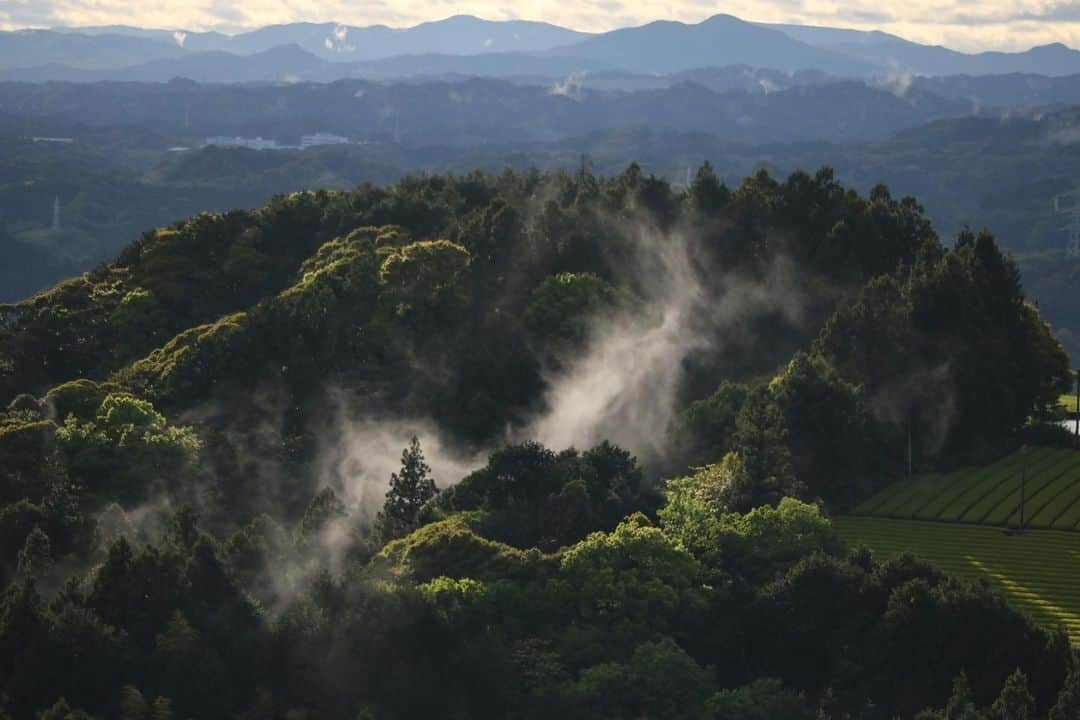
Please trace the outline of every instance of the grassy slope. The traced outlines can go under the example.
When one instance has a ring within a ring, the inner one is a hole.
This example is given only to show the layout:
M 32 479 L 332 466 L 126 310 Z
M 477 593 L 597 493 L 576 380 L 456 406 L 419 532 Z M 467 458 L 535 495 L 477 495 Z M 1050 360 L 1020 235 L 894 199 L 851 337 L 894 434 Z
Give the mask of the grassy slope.
M 931 561 L 950 574 L 967 578 L 984 578 L 1004 591 L 1011 602 L 1040 622 L 1050 626 L 1063 625 L 1074 643 L 1080 642 L 1080 534 L 1045 530 L 1009 535 L 997 527 L 850 516 L 837 518 L 835 522 L 840 534 L 853 543 L 866 545 L 879 557 L 907 551 Z

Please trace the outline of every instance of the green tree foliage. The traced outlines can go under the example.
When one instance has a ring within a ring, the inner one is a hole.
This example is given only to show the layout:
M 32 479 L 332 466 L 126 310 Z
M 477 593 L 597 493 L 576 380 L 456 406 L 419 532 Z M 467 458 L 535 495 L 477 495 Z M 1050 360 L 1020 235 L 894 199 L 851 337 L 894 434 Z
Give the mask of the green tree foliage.
M 760 582 L 772 579 L 802 558 L 814 553 L 840 554 L 842 545 L 830 523 L 817 506 L 804 503 L 792 498 L 784 498 L 776 507 L 762 506 L 743 514 L 731 512 L 727 506 L 715 499 L 717 485 L 725 482 L 722 467 L 710 466 L 691 476 L 669 480 L 665 488 L 665 505 L 658 510 L 659 520 L 666 533 L 675 538 L 699 560 L 713 577 L 738 577 Z
M 27 536 L 23 549 L 19 553 L 15 580 L 25 582 L 31 582 L 45 579 L 52 569 L 54 562 L 49 538 L 40 527 L 35 526 L 34 530 Z
M 120 704 L 122 720 L 144 720 L 147 716 L 149 710 L 149 706 L 142 693 L 136 687 L 128 685 L 122 688 Z
M 748 390 L 745 386 L 725 380 L 709 397 L 692 403 L 674 418 L 668 432 L 669 442 L 672 446 L 672 452 L 679 464 L 693 466 L 717 462 L 731 449 L 738 415 L 747 397 Z
M 730 452 L 718 463 L 697 468 L 693 475 L 669 479 L 665 486 L 665 506 L 660 509 L 659 516 L 666 526 L 676 532 L 675 528 L 703 529 L 707 518 L 717 518 L 725 512 L 732 512 L 740 498 L 745 494 L 745 487 L 749 482 L 745 465 L 736 453 Z M 695 547 L 700 544 L 685 536 L 684 541 L 688 547 Z
M 641 310 L 641 300 L 626 288 L 616 288 L 593 273 L 562 273 L 543 280 L 533 291 L 523 316 L 525 327 L 543 342 L 564 345 L 569 349 L 580 349 L 590 335 L 590 323 L 608 321 L 617 314 Z
M 534 441 L 506 447 L 492 454 L 486 466 L 474 472 L 442 493 L 437 506 L 444 511 L 483 511 L 482 527 L 487 535 L 518 547 L 536 546 L 547 551 L 577 541 L 596 528 L 611 529 L 630 511 L 638 507 L 642 484 L 642 471 L 634 457 L 626 450 L 605 442 L 583 453 L 571 450 L 556 454 Z
M 103 400 L 92 420 L 81 422 L 72 414 L 57 431 L 57 437 L 65 462 L 73 477 L 89 493 L 130 503 L 145 497 L 153 489 L 180 480 L 197 459 L 201 444 L 193 429 L 170 425 L 162 414 L 156 411 L 150 402 L 125 394 L 109 394 Z
M 334 521 L 348 516 L 347 509 L 332 488 L 326 487 L 317 492 L 311 501 L 302 519 L 298 529 L 298 538 L 304 542 L 309 542 L 314 540 Z
M 709 699 L 707 706 L 711 717 L 735 720 L 772 720 L 780 718 L 787 720 L 810 720 L 816 716 L 804 697 L 784 687 L 780 681 L 770 678 L 763 678 L 743 687 L 732 690 L 721 691 Z
M 25 549 L 29 536 L 37 527 L 47 536 L 50 555 L 53 561 L 71 560 L 78 562 L 88 557 L 94 546 L 96 527 L 96 519 L 84 513 L 80 505 L 80 491 L 75 485 L 61 480 L 54 480 L 43 488 L 44 496 L 35 502 L 25 498 L 0 510 L 0 576 L 9 578 L 18 565 L 18 554 Z M 43 543 L 30 543 L 40 547 Z
M 707 160 L 697 171 L 689 189 L 688 198 L 692 203 L 695 209 L 706 214 L 713 213 L 728 203 L 731 198 L 731 192 L 718 178 L 712 166 Z
M 993 704 L 990 709 L 990 716 L 995 720 L 1032 720 L 1036 717 L 1035 710 L 1035 701 L 1028 688 L 1027 676 L 1019 668 L 1007 678 L 1000 694 Z
M 947 720 L 978 720 L 981 716 L 971 697 L 971 690 L 966 675 L 962 673 L 953 680 L 953 690 L 943 716 Z
M 961 672 L 953 681 L 952 692 L 944 709 L 940 711 L 928 709 L 922 711 L 915 717 L 921 720 L 983 720 L 986 716 L 976 706 L 973 700 L 970 684 L 965 673 Z
M 731 509 L 742 511 L 764 504 L 776 504 L 783 496 L 803 496 L 804 487 L 796 477 L 788 442 L 790 432 L 784 422 L 782 410 L 766 388 L 759 387 L 750 391 L 736 419 L 735 433 L 732 439 L 733 452 L 737 454 L 745 472 L 745 481 L 732 485 L 729 505 Z
M 698 563 L 687 550 L 667 536 L 640 514 L 629 516 L 611 533 L 595 533 L 568 550 L 562 557 L 561 564 L 572 602 L 583 621 L 605 629 L 610 642 L 626 642 L 638 636 L 645 625 L 662 632 L 672 632 L 679 626 L 678 619 L 702 610 L 708 594 L 696 581 L 700 574 Z
M 427 328 L 442 320 L 452 319 L 466 302 L 464 278 L 470 259 L 467 249 L 445 240 L 416 242 L 390 252 L 382 262 L 379 271 L 379 279 L 385 289 L 384 296 L 396 315 L 420 327 Z
M 1053 707 L 1049 711 L 1048 720 L 1064 720 L 1080 716 L 1080 674 L 1074 666 L 1070 671 Z
M 478 534 L 462 516 L 456 516 L 451 518 L 426 525 L 403 538 L 389 543 L 375 559 L 376 564 L 385 563 L 392 572 L 406 575 L 420 582 L 426 582 L 442 575 L 457 579 L 495 580 L 501 577 L 529 577 L 541 572 L 548 561 L 536 550 L 524 551 L 490 540 Z
M 40 418 L 30 418 L 24 421 L 14 420 L 0 424 L 0 497 L 5 502 L 15 502 L 23 498 L 40 499 L 42 489 L 60 474 L 59 461 L 56 455 L 56 424 Z
M 38 720 L 90 720 L 91 717 L 85 711 L 78 709 L 73 709 L 64 698 L 60 698 L 50 707 L 37 713 Z
M 952 250 L 934 262 L 915 266 L 903 286 L 897 279 L 882 278 L 868 285 L 856 300 L 843 304 L 826 326 L 815 346 L 836 368 L 842 378 L 863 388 L 869 407 L 886 429 L 887 444 L 897 462 L 906 450 L 908 432 L 912 435 L 918 463 L 926 463 L 943 453 L 975 459 L 991 453 L 1033 414 L 1053 401 L 1068 384 L 1068 358 L 1032 306 L 1024 301 L 1015 264 L 1001 253 L 992 236 L 984 232 L 977 236 L 963 233 Z M 1026 351 L 1014 357 L 1009 349 L 1020 346 Z
M 859 475 L 873 466 L 874 447 L 870 421 L 859 388 L 846 381 L 821 357 L 799 352 L 769 386 L 770 395 L 783 417 L 787 445 L 791 451 L 792 471 L 807 496 L 825 498 L 835 510 L 849 507 L 861 497 Z
M 195 544 L 199 538 L 199 515 L 191 504 L 184 504 L 169 516 L 166 533 L 166 538 L 180 548 L 190 550 Z
M 402 537 L 416 527 L 422 508 L 439 494 L 434 479 L 430 476 L 431 468 L 425 462 L 418 438 L 413 436 L 408 447 L 403 450 L 400 471 L 392 474 L 383 507 L 378 513 L 375 523 L 376 532 L 384 542 Z
M 117 334 L 118 346 L 115 350 L 120 357 L 129 357 L 146 347 L 148 339 L 156 339 L 160 342 L 169 339 L 163 336 L 163 330 L 169 327 L 168 316 L 155 298 L 152 292 L 144 288 L 134 288 L 126 292 L 108 319 Z
M 710 717 L 705 711 L 705 702 L 715 690 L 715 683 L 710 669 L 702 668 L 669 637 L 658 641 L 643 643 L 634 650 L 627 663 L 607 663 L 589 667 L 583 671 L 575 685 L 574 692 L 586 709 L 586 717 L 604 718 L 615 717 L 655 717 L 693 719 Z

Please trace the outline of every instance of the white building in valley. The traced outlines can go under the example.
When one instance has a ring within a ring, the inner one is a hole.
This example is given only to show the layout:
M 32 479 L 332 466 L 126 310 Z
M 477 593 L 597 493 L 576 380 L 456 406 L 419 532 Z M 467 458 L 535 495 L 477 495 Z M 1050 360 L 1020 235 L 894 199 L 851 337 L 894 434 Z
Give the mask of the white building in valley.
M 268 150 L 283 149 L 276 140 L 269 139 L 265 139 L 260 136 L 252 138 L 248 137 L 240 137 L 216 136 L 206 138 L 205 145 L 227 148 L 234 148 L 241 147 L 256 150 Z
M 301 136 L 300 146 L 304 149 L 312 147 L 331 145 L 342 145 L 351 143 L 348 138 L 333 134 L 320 132 Z

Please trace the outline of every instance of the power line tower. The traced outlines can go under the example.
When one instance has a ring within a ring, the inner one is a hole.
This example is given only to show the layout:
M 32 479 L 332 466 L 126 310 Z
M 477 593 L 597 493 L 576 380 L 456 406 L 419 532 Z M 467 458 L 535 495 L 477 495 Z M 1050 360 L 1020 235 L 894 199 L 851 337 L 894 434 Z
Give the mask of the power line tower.
M 54 232 L 58 232 L 61 230 L 60 211 L 60 201 L 59 196 L 56 196 L 54 200 L 53 209 L 52 225 L 51 227 Z
M 1080 258 L 1080 188 L 1056 195 L 1053 200 L 1055 213 L 1067 216 L 1069 221 L 1062 229 L 1068 233 L 1068 240 L 1066 248 L 1066 257 Z
M 591 160 L 586 153 L 581 153 L 580 158 L 580 164 L 578 177 L 579 183 L 583 185 L 591 172 L 591 167 L 592 165 Z

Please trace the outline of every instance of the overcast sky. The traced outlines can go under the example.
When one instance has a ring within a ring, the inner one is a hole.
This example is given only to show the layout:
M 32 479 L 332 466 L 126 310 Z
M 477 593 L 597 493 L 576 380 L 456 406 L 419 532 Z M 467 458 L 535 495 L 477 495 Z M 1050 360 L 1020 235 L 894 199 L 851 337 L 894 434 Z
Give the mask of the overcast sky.
M 473 0 L 461 4 L 437 0 L 0 0 L 0 28 L 125 24 L 172 29 L 215 29 L 231 32 L 264 25 L 302 20 L 339 22 L 353 25 L 384 24 L 401 27 L 458 14 L 471 14 L 490 19 L 516 18 L 542 20 L 586 31 L 600 31 L 662 19 L 696 22 L 717 13 L 729 13 L 748 20 L 797 23 L 886 30 L 917 41 L 946 45 L 960 50 L 1025 49 L 1033 45 L 1060 42 L 1080 49 L 1080 0 L 906 0 L 900 3 L 877 0 L 733 0 L 721 4 L 707 0 L 673 0 L 654 2 L 643 0 L 528 0 L 513 1 Z

